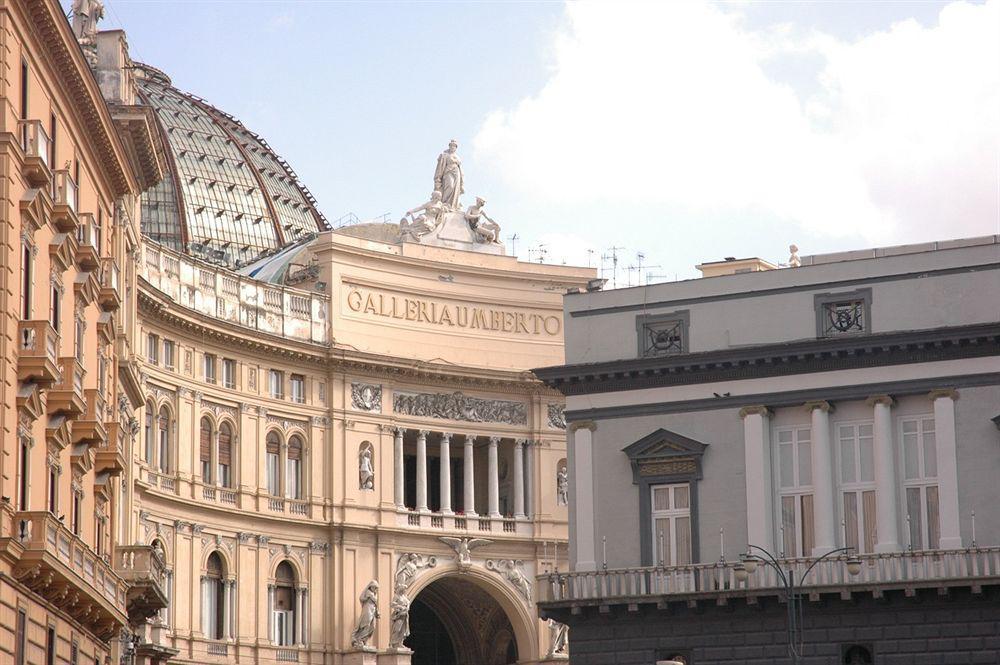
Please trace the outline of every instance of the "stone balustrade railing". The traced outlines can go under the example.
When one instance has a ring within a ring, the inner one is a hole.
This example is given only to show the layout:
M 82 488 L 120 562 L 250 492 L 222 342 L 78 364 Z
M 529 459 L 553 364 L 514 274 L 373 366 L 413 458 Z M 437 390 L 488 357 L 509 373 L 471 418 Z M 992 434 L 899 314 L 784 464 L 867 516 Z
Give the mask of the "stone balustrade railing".
M 144 239 L 140 272 L 147 282 L 177 303 L 202 314 L 243 327 L 296 340 L 322 344 L 328 343 L 329 299 L 323 295 L 259 281 L 180 253 Z
M 743 582 L 738 579 L 737 572 L 740 561 L 680 566 L 660 566 L 564 573 L 550 573 L 537 576 L 538 602 L 608 601 L 616 599 L 633 601 L 638 598 L 688 594 L 707 594 L 730 591 L 775 590 L 784 588 L 776 571 L 762 562 Z M 816 559 L 804 558 L 778 560 L 783 570 L 793 572 L 796 587 L 808 589 L 861 587 L 869 588 L 881 585 L 918 586 L 938 582 L 1000 578 L 1000 546 L 957 550 L 932 550 L 860 555 L 861 567 L 857 575 L 850 575 L 845 557 L 832 557 L 817 563 L 808 576 L 802 577 Z

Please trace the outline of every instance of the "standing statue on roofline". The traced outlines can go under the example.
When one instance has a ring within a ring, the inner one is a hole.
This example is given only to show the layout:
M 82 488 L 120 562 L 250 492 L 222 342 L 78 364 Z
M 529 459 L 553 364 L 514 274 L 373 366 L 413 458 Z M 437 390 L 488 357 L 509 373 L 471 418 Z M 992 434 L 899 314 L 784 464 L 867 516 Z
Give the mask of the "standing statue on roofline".
M 445 208 L 454 211 L 460 211 L 460 197 L 464 190 L 464 175 L 460 159 L 457 154 L 458 143 L 454 139 L 449 142 L 448 148 L 439 155 L 434 175 L 434 190 L 441 192 L 441 201 Z

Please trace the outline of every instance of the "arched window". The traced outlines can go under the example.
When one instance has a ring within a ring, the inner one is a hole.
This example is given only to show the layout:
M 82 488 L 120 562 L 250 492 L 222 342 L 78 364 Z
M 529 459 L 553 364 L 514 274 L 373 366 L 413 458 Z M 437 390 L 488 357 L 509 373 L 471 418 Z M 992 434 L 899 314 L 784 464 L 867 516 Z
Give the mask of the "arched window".
M 209 484 L 212 482 L 212 463 L 211 458 L 212 436 L 212 424 L 210 419 L 205 415 L 200 422 L 200 437 L 199 456 L 202 479 L 204 483 Z
M 287 453 L 287 479 L 286 494 L 289 498 L 296 499 L 302 499 L 302 489 L 301 485 L 302 475 L 302 467 L 303 445 L 301 437 L 296 434 L 289 438 Z
M 283 561 L 278 566 L 275 573 L 275 586 L 273 602 L 273 642 L 279 646 L 290 646 L 295 644 L 299 617 L 297 616 L 298 602 L 294 571 L 292 567 L 287 561 Z
M 155 439 L 153 423 L 155 410 L 152 402 L 147 402 L 145 409 L 144 453 L 144 460 L 149 464 L 153 464 L 153 459 L 155 444 Z
M 218 443 L 218 472 L 217 476 L 218 484 L 224 487 L 232 487 L 231 471 L 232 465 L 232 428 L 229 423 L 224 422 L 219 426 Z
M 266 474 L 267 490 L 269 494 L 277 496 L 281 494 L 280 479 L 280 438 L 277 432 L 272 431 L 267 434 L 266 441 Z
M 162 406 L 159 411 L 157 424 L 159 447 L 158 451 L 159 457 L 159 471 L 162 473 L 169 473 L 170 469 L 170 451 L 169 440 L 170 424 L 169 411 L 166 406 Z
M 228 611 L 227 595 L 226 591 L 228 586 L 225 579 L 225 572 L 222 559 L 218 552 L 214 552 L 207 558 L 206 571 L 202 584 L 203 598 L 203 632 L 208 639 L 222 640 L 229 634 L 226 626 Z

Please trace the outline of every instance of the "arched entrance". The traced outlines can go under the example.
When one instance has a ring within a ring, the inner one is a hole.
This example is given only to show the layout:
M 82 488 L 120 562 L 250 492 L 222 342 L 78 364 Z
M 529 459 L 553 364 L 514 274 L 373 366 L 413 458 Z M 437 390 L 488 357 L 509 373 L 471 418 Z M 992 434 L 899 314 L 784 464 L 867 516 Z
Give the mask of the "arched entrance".
M 404 644 L 413 651 L 411 665 L 509 665 L 518 662 L 518 646 L 511 620 L 499 602 L 480 585 L 465 576 L 458 575 L 439 578 L 431 582 L 417 593 L 410 607 L 410 635 Z

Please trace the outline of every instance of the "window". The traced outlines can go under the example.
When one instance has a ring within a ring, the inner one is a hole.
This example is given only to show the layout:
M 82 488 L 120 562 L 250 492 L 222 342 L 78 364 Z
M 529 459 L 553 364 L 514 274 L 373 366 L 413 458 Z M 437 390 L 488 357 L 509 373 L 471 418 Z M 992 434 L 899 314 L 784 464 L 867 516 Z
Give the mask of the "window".
M 275 573 L 275 584 L 273 616 L 274 634 L 272 638 L 274 643 L 279 646 L 292 646 L 295 642 L 297 595 L 294 571 L 288 561 L 283 561 L 278 566 Z
M 901 420 L 901 428 L 904 481 L 904 504 L 909 533 L 909 547 L 914 550 L 939 548 L 940 533 L 935 420 L 929 417 Z
M 691 535 L 690 486 L 686 483 L 681 484 L 651 486 L 652 513 L 652 541 L 654 545 L 654 559 L 661 565 L 669 566 L 686 565 L 691 563 Z
M 291 397 L 293 402 L 301 403 L 305 403 L 305 379 L 303 375 L 292 374 L 290 378 Z
M 48 474 L 48 511 L 54 515 L 58 513 L 58 486 L 60 473 L 58 467 L 50 464 Z
M 217 483 L 224 487 L 232 487 L 231 471 L 232 463 L 232 427 L 228 422 L 224 422 L 219 426 L 218 441 L 218 466 Z
M 211 483 L 212 475 L 211 447 L 212 441 L 212 425 L 209 417 L 202 417 L 200 425 L 200 440 L 199 455 L 202 480 L 206 484 Z
M 301 499 L 301 481 L 302 475 L 301 471 L 303 448 L 302 439 L 297 434 L 289 438 L 287 452 L 287 477 L 286 496 L 293 499 Z
M 273 398 L 279 399 L 283 397 L 283 374 L 280 370 L 269 370 L 269 388 L 270 396 Z
M 791 557 L 810 556 L 814 546 L 813 501 L 811 459 L 811 430 L 807 428 L 777 430 L 777 473 L 779 500 L 779 532 L 783 556 Z
M 60 314 L 61 304 L 61 293 L 60 289 L 57 285 L 53 284 L 51 288 L 50 307 L 49 320 L 52 327 L 56 332 L 60 332 L 60 328 L 61 318 Z
M 682 354 L 688 351 L 689 312 L 685 310 L 668 314 L 656 315 L 641 315 L 636 318 L 638 341 L 638 357 L 652 357 Z
M 75 357 L 78 362 L 82 363 L 84 358 L 84 353 L 86 337 L 86 321 L 82 316 L 76 319 L 75 330 Z
M 18 609 L 17 614 L 15 632 L 14 655 L 14 661 L 15 665 L 25 665 L 26 661 L 26 622 L 27 624 L 26 611 L 23 609 Z
M 31 246 L 26 243 L 22 244 L 22 259 L 21 270 L 22 278 L 21 301 L 21 316 L 22 320 L 30 320 L 32 315 L 32 296 L 33 274 L 33 259 Z
M 154 414 L 154 408 L 152 402 L 147 402 L 145 408 L 144 457 L 144 461 L 149 464 L 153 463 L 155 439 L 153 424 Z
M 74 535 L 80 536 L 82 531 L 82 502 L 83 498 L 82 491 L 76 490 L 72 491 L 73 497 L 71 516 L 71 527 Z
M 232 359 L 223 359 L 222 364 L 222 379 L 224 387 L 232 389 L 235 388 L 236 366 L 236 361 Z
M 841 507 L 844 536 L 844 545 L 862 553 L 873 553 L 877 537 L 876 524 L 876 494 L 874 473 L 873 426 L 870 422 L 858 424 L 841 424 L 837 426 L 838 438 L 837 452 L 839 460 L 839 475 L 842 503 Z
M 147 335 L 147 359 L 149 363 L 154 365 L 158 363 L 159 341 L 158 336 L 151 333 Z
M 70 665 L 79 665 L 79 644 L 75 641 L 71 643 L 70 660 Z
M 281 495 L 280 482 L 280 440 L 279 436 L 276 432 L 272 431 L 267 434 L 266 441 L 266 460 L 267 490 L 269 494 L 276 496 Z
M 169 412 L 166 406 L 162 406 L 159 412 L 157 427 L 159 448 L 158 450 L 159 458 L 159 469 L 161 473 L 169 473 L 170 467 L 170 450 L 169 443 L 170 425 Z
M 49 133 L 50 137 L 49 148 L 50 152 L 49 157 L 49 164 L 52 165 L 51 168 L 55 168 L 57 163 L 56 161 L 57 155 L 57 119 L 54 113 L 50 115 L 50 124 Z
M 214 552 L 207 558 L 206 574 L 203 580 L 203 632 L 208 639 L 220 640 L 225 638 L 224 621 L 224 610 L 226 606 L 224 572 L 222 560 L 218 552 Z
M 216 383 L 216 355 L 206 353 L 203 357 L 203 362 L 204 380 L 209 383 Z
M 827 337 L 867 333 L 871 331 L 870 322 L 872 295 L 871 289 L 862 289 L 856 291 L 841 293 L 833 293 L 815 294 L 814 299 L 814 304 L 817 322 L 817 337 Z
M 56 631 L 53 626 L 48 626 L 46 634 L 46 657 L 45 661 L 46 665 L 56 665 L 56 656 L 57 640 Z
M 30 459 L 30 455 L 31 441 L 29 437 L 21 436 L 19 450 L 19 468 L 18 501 L 19 509 L 23 511 L 29 510 L 30 485 L 29 474 L 30 467 L 29 463 Z
M 163 363 L 166 368 L 171 369 L 175 368 L 176 349 L 174 340 L 163 340 Z

